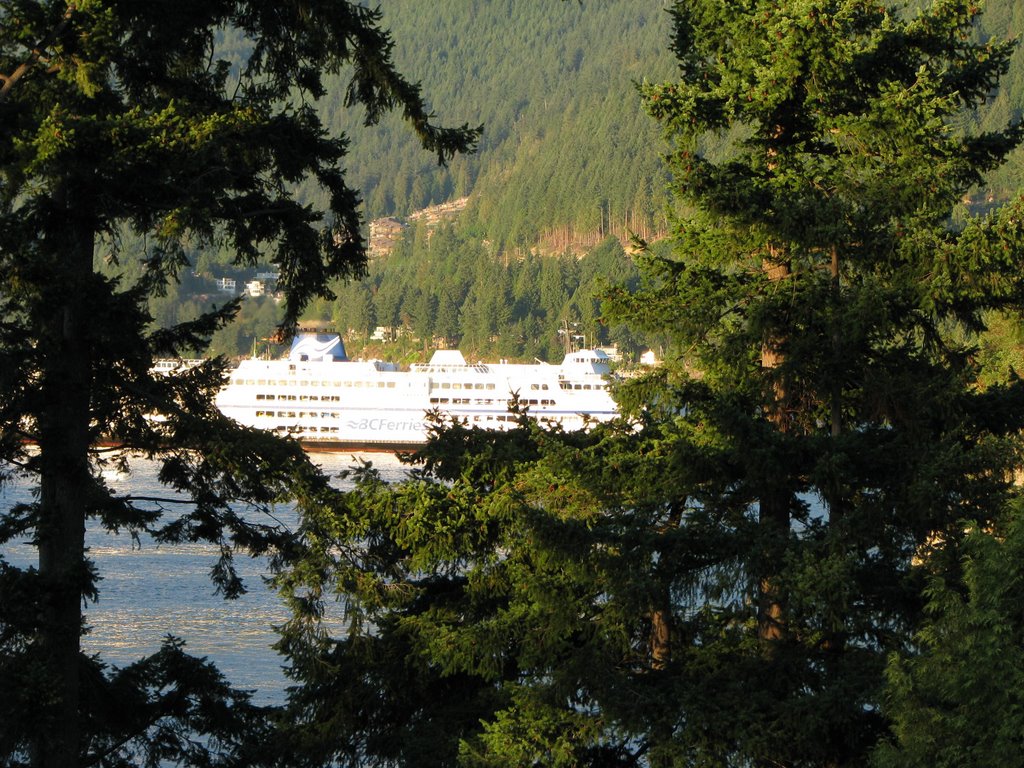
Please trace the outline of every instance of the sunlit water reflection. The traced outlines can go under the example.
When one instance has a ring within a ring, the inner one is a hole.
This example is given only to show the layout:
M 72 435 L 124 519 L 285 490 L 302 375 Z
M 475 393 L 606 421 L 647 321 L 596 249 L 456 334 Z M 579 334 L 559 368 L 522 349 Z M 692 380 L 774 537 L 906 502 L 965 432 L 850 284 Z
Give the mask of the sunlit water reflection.
M 266 561 L 238 554 L 235 562 L 249 592 L 230 602 L 215 593 L 209 574 L 218 552 L 209 545 L 157 545 L 145 539 L 135 544 L 128 534 L 111 534 L 95 529 L 87 531 L 87 547 L 101 577 L 99 602 L 86 604 L 86 618 L 91 630 L 83 640 L 86 652 L 99 654 L 105 662 L 120 667 L 156 651 L 167 634 L 185 639 L 187 652 L 211 659 L 234 686 L 254 692 L 257 703 L 279 702 L 286 684 L 281 660 L 271 648 L 277 637 L 272 628 L 286 619 L 286 610 L 274 592 L 264 582 Z M 156 481 L 156 463 L 138 459 L 132 461 L 130 474 L 105 478 L 115 492 L 144 496 L 166 496 L 168 492 Z M 407 468 L 389 454 L 358 455 L 317 453 L 313 457 L 332 477 L 364 458 L 373 462 L 386 480 L 400 480 Z M 13 565 L 26 566 L 36 563 L 36 550 L 25 540 L 0 546 L 0 555 Z M 29 483 L 19 480 L 0 487 L 0 511 L 31 499 Z M 287 523 L 294 524 L 294 510 L 285 508 L 276 510 L 276 517 Z M 343 488 L 343 481 L 334 479 L 335 486 Z

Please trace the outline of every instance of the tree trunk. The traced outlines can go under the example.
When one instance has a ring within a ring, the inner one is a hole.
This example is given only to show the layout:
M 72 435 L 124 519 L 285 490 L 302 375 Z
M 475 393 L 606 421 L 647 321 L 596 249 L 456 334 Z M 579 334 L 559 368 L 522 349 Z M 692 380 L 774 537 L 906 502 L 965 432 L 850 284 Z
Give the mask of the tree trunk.
M 772 654 L 774 643 L 784 636 L 785 622 L 782 602 L 775 580 L 772 565 L 768 564 L 760 576 L 757 614 L 759 639 L 765 644 L 765 653 Z M 790 501 L 787 493 L 776 483 L 772 488 L 764 490 L 759 500 L 759 521 L 766 539 L 770 541 L 782 539 L 788 535 L 790 524 Z M 766 417 L 780 433 L 789 432 L 788 393 L 786 383 L 781 376 L 774 381 L 772 402 L 766 406 Z M 784 361 L 780 350 L 781 338 L 766 338 L 762 346 L 762 369 L 776 369 Z M 780 281 L 788 278 L 790 271 L 788 263 L 780 259 L 775 249 L 771 249 L 770 258 L 764 260 L 763 269 L 771 281 Z
M 832 335 L 833 355 L 835 356 L 838 370 L 838 361 L 840 338 L 839 318 L 841 305 L 841 291 L 838 248 L 832 244 L 830 269 L 833 297 L 834 326 Z M 839 437 L 842 430 L 842 406 L 841 402 L 842 390 L 842 380 L 837 374 L 832 382 L 831 403 L 831 434 L 833 438 Z
M 66 11 L 60 22 L 51 30 L 33 47 L 29 56 L 14 70 L 8 75 L 0 74 L 0 102 L 4 101 L 17 82 L 34 67 L 38 65 L 40 60 L 68 26 L 75 11 L 75 7 L 71 5 Z
M 660 586 L 657 602 L 651 609 L 650 618 L 651 624 L 649 642 L 652 670 L 664 670 L 671 661 L 673 620 L 671 586 L 669 581 Z M 664 524 L 658 527 L 658 533 L 664 536 L 679 529 L 682 523 L 686 500 L 682 498 L 673 503 Z M 659 549 L 658 563 L 664 563 L 667 556 L 663 549 Z M 656 572 L 660 571 L 660 566 L 655 566 Z
M 670 568 L 668 573 L 662 573 L 662 566 L 668 562 L 667 547 L 659 547 L 658 556 L 654 571 L 659 582 L 650 612 L 649 646 L 651 670 L 655 672 L 665 672 L 672 662 L 674 628 Z M 661 713 L 652 724 L 650 739 L 651 746 L 655 748 L 650 761 L 652 768 L 673 765 L 674 761 L 669 758 L 675 751 L 672 745 L 674 719 L 670 713 Z M 672 504 L 666 519 L 658 528 L 658 533 L 664 536 L 678 530 L 682 522 L 686 501 L 683 497 Z
M 67 216 L 58 234 L 45 237 L 61 251 L 54 259 L 55 295 L 59 296 L 39 342 L 44 367 L 40 387 L 43 405 L 39 419 L 40 482 L 39 513 L 39 571 L 45 594 L 39 645 L 57 691 L 33 755 L 33 764 L 41 768 L 73 768 L 78 765 L 81 734 L 79 710 L 79 668 L 83 589 L 86 585 L 85 550 L 85 519 L 91 479 L 88 460 L 90 422 L 91 363 L 87 329 L 87 293 L 92 274 L 93 227 L 84 221 L 64 189 L 55 194 L 56 208 Z
M 651 616 L 650 648 L 651 652 L 651 665 L 654 670 L 664 670 L 671 660 L 671 609 L 660 608 L 652 611 Z M 665 603 L 669 602 L 666 597 Z
M 837 449 L 838 439 L 842 434 L 842 401 L 843 381 L 839 373 L 842 367 L 840 359 L 841 331 L 841 289 L 839 251 L 834 243 L 831 248 L 831 257 L 830 270 L 832 290 L 832 351 L 834 363 L 833 377 L 830 394 L 831 427 L 830 432 L 833 444 L 833 450 Z M 845 516 L 848 506 L 848 501 L 845 497 L 840 478 L 835 478 L 828 488 L 823 488 L 823 496 L 828 506 L 829 522 L 832 527 Z M 822 648 L 837 657 L 845 649 L 846 633 L 841 629 L 829 628 L 822 641 Z

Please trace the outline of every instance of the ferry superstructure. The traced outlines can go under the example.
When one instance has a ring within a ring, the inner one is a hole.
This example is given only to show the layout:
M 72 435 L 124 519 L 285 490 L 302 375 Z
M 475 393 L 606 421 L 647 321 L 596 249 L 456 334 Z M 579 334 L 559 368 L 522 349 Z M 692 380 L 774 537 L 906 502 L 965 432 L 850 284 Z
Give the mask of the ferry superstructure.
M 514 427 L 516 418 L 508 409 L 515 396 L 532 417 L 545 424 L 558 424 L 567 430 L 582 429 L 590 422 L 609 420 L 618 414 L 609 390 L 609 358 L 601 350 L 583 350 L 567 354 L 562 364 L 468 363 L 459 350 L 437 350 L 428 364 L 415 364 L 405 371 L 392 362 L 348 360 L 339 336 L 313 334 L 297 336 L 287 357 L 279 360 L 242 360 L 217 398 L 217 406 L 226 415 L 245 425 L 291 435 L 311 447 L 388 449 L 421 446 L 427 439 L 427 413 L 435 410 L 476 427 L 501 430 Z

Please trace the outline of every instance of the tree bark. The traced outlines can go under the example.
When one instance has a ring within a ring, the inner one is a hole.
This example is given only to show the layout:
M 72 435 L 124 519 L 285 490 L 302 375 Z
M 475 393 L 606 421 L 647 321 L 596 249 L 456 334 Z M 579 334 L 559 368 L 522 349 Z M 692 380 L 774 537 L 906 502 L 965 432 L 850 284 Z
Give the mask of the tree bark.
M 83 590 L 86 586 L 85 523 L 91 479 L 89 466 L 90 428 L 91 360 L 88 336 L 87 294 L 92 274 L 94 228 L 75 206 L 74 197 L 63 187 L 54 195 L 55 209 L 66 218 L 45 239 L 61 252 L 54 255 L 54 293 L 58 297 L 39 344 L 44 367 L 40 384 L 43 406 L 39 418 L 40 495 L 39 500 L 39 574 L 45 591 L 39 645 L 46 666 L 57 689 L 46 726 L 33 752 L 33 764 L 41 768 L 73 768 L 78 765 L 81 735 L 79 708 L 80 697 L 79 680 Z
M 651 623 L 649 641 L 652 670 L 665 670 L 672 659 L 672 643 L 673 617 L 671 591 L 671 583 L 667 581 L 660 586 L 658 597 L 651 609 L 650 618 Z M 680 528 L 687 499 L 683 498 L 672 504 L 664 524 L 658 527 L 658 533 L 664 536 Z M 662 548 L 659 552 L 659 564 L 665 562 L 667 554 Z M 655 571 L 660 573 L 660 567 L 656 566 Z
M 831 257 L 830 272 L 831 276 L 833 325 L 831 342 L 834 365 L 830 396 L 831 424 L 830 434 L 835 451 L 843 429 L 842 418 L 842 400 L 843 382 L 839 373 L 841 369 L 840 358 L 841 330 L 841 288 L 839 250 L 834 243 L 831 247 Z M 828 506 L 830 525 L 834 525 L 845 516 L 848 506 L 839 477 L 835 478 L 829 488 L 823 489 L 826 502 Z M 822 649 L 836 657 L 844 650 L 847 637 L 846 632 L 841 629 L 829 628 L 822 641 Z
M 69 24 L 75 9 L 73 5 L 68 7 L 60 22 L 30 51 L 26 59 L 14 70 L 8 75 L 0 74 L 0 104 L 4 101 L 16 83 L 45 57 L 46 50 L 53 45 Z
M 841 292 L 838 248 L 833 244 L 831 248 L 831 261 L 830 268 L 833 297 L 834 325 L 832 337 L 833 353 L 838 364 L 840 338 L 840 330 L 838 324 L 841 296 Z M 834 439 L 841 434 L 842 426 L 841 416 L 842 412 L 841 398 L 842 392 L 842 381 L 837 374 L 832 382 L 831 403 L 831 434 Z
M 672 625 L 670 609 L 659 608 L 652 611 L 651 616 L 650 646 L 651 652 L 651 665 L 654 670 L 664 670 L 671 660 L 671 631 Z M 664 603 L 668 604 L 667 596 Z
M 773 653 L 773 644 L 783 638 L 785 626 L 784 610 L 774 574 L 770 564 L 760 576 L 757 611 L 758 637 L 766 644 L 765 653 Z M 787 536 L 790 524 L 790 507 L 788 495 L 775 484 L 770 488 L 766 488 L 759 498 L 759 522 L 766 539 L 772 540 Z M 790 429 L 788 404 L 789 394 L 785 380 L 780 376 L 774 380 L 772 401 L 766 408 L 766 417 L 780 433 L 787 433 Z M 781 259 L 775 249 L 771 249 L 770 256 L 764 260 L 762 267 L 770 281 L 782 281 L 790 276 L 789 263 Z M 782 364 L 784 357 L 780 351 L 781 339 L 768 337 L 762 344 L 762 369 L 774 369 Z

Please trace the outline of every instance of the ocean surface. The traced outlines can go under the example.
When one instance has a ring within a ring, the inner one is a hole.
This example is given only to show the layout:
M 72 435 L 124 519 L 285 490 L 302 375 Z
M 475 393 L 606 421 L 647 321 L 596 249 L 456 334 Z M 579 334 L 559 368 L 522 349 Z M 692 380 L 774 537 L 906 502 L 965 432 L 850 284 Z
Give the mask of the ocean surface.
M 257 704 L 281 703 L 286 683 L 281 660 L 270 646 L 278 639 L 272 628 L 285 620 L 287 613 L 275 593 L 262 581 L 267 572 L 265 560 L 236 554 L 236 564 L 249 592 L 235 600 L 226 600 L 216 594 L 209 575 L 218 553 L 209 545 L 160 546 L 145 538 L 135 543 L 128 534 L 113 535 L 94 528 L 86 531 L 88 551 L 102 579 L 99 583 L 100 600 L 86 604 L 85 617 L 91 631 L 82 639 L 86 652 L 99 654 L 106 663 L 121 667 L 156 651 L 167 634 L 184 639 L 187 653 L 211 659 L 234 687 L 252 691 Z M 335 487 L 345 487 L 336 474 L 365 460 L 371 461 L 385 479 L 398 481 L 408 469 L 390 454 L 317 453 L 311 457 L 332 476 Z M 131 460 L 129 474 L 107 474 L 106 481 L 116 492 L 168 496 L 168 491 L 156 481 L 157 464 L 140 458 Z M 35 565 L 36 551 L 28 542 L 17 541 L 0 546 L 0 556 L 15 566 Z M 30 484 L 18 481 L 0 486 L 0 511 L 31 499 Z M 295 523 L 294 509 L 283 507 L 275 510 L 275 516 L 287 524 Z

